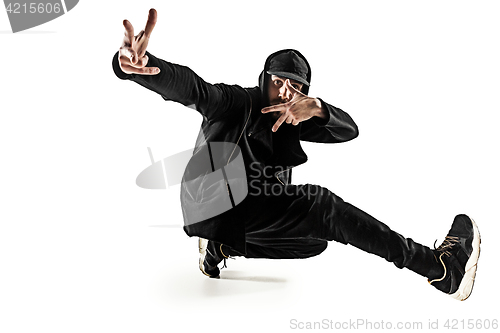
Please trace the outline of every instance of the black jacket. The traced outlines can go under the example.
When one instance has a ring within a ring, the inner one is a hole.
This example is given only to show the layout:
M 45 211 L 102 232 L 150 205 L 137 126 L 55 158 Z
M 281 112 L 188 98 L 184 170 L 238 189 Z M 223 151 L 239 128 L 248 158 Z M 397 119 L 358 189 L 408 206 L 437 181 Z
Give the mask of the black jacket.
M 275 134 L 270 130 L 275 122 L 270 114 L 262 114 L 260 110 L 268 105 L 266 94 L 269 77 L 267 73 L 270 59 L 274 54 L 269 57 L 259 78 L 259 86 L 252 88 L 243 88 L 237 85 L 209 84 L 187 67 L 169 63 L 148 53 L 149 59 L 148 67 L 160 67 L 160 74 L 151 76 L 147 75 L 126 74 L 121 71 L 116 53 L 113 59 L 113 68 L 116 75 L 121 79 L 131 80 L 159 94 L 166 100 L 175 101 L 198 111 L 203 117 L 200 133 L 196 142 L 193 157 L 187 167 L 184 178 L 186 182 L 181 186 L 181 199 L 185 223 L 184 230 L 190 236 L 197 236 L 217 241 L 228 245 L 237 251 L 245 254 L 245 230 L 244 221 L 238 209 L 231 209 L 223 213 L 201 221 L 189 219 L 189 215 L 208 203 L 223 191 L 231 191 L 226 178 L 226 187 L 205 184 L 209 174 L 228 163 L 237 156 L 242 156 L 248 174 L 268 167 L 276 171 L 276 180 L 283 184 L 289 184 L 291 180 L 291 168 L 307 161 L 307 156 L 301 147 L 300 140 L 325 143 L 334 143 L 345 142 L 358 136 L 358 129 L 351 117 L 344 111 L 320 100 L 330 116 L 325 120 L 314 117 L 295 126 L 283 123 Z M 215 142 L 231 143 L 238 148 L 237 154 L 233 149 L 226 149 L 214 161 L 208 143 Z M 207 157 L 207 146 L 210 153 L 211 163 L 211 171 L 199 167 L 201 158 Z M 304 86 L 303 92 L 308 94 L 308 87 Z M 261 176 L 264 172 L 256 172 Z M 232 196 L 230 201 L 234 204 Z

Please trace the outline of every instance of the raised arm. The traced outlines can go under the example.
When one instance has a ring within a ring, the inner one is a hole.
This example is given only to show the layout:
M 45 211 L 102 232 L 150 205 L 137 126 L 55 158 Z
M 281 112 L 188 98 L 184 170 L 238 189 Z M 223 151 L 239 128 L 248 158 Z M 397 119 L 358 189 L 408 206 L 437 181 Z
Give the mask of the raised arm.
M 308 96 L 292 86 L 290 80 L 286 79 L 285 84 L 291 98 L 288 102 L 267 107 L 262 109 L 262 113 L 278 113 L 278 118 L 272 129 L 275 133 L 283 123 L 295 125 L 302 123 L 300 139 L 306 141 L 329 143 L 345 142 L 353 139 L 358 136 L 358 130 L 357 126 L 350 116 L 342 110 L 326 103 L 320 99 Z
M 249 103 L 250 99 L 244 89 L 238 86 L 231 86 L 223 84 L 212 85 L 206 82 L 193 71 L 187 67 L 170 63 L 154 56 L 146 50 L 152 31 L 156 23 L 157 15 L 155 10 L 151 8 L 145 30 L 135 36 L 132 24 L 124 19 L 125 35 L 122 46 L 113 58 L 113 70 L 119 78 L 133 81 L 159 94 L 166 100 L 174 101 L 194 108 L 210 121 L 222 116 L 227 115 L 227 111 L 233 108 L 238 104 Z
M 300 139 L 306 141 L 326 143 L 336 143 L 349 141 L 357 137 L 359 133 L 357 125 L 350 116 L 350 115 L 342 110 L 331 105 L 319 99 L 323 108 L 326 112 L 326 118 L 322 119 L 318 118 L 313 118 L 302 123 Z

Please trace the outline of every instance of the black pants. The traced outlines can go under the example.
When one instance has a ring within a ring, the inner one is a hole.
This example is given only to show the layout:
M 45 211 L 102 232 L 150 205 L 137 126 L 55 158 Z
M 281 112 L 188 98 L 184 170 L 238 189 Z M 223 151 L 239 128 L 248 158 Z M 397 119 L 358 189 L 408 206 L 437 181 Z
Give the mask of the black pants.
M 344 201 L 326 188 L 314 185 L 293 185 L 267 184 L 267 186 L 249 189 L 249 194 L 242 206 L 241 218 L 245 220 L 246 230 L 246 252 L 245 257 L 282 259 L 287 258 L 304 258 L 318 255 L 326 249 L 328 241 L 335 241 L 345 244 L 350 244 L 358 248 L 381 257 L 401 268 L 405 267 L 428 278 L 441 268 L 437 263 L 431 249 L 393 231 L 386 225 L 354 206 Z M 238 254 L 230 251 L 231 256 Z

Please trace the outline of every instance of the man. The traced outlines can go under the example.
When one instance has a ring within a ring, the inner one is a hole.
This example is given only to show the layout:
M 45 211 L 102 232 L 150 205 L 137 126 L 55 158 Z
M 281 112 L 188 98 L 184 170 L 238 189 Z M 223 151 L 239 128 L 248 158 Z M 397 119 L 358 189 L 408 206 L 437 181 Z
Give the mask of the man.
M 434 287 L 460 300 L 466 299 L 472 291 L 479 254 L 480 236 L 475 222 L 465 215 L 457 215 L 443 244 L 433 250 L 393 231 L 389 227 L 345 201 L 330 191 L 317 185 L 291 185 L 291 169 L 307 160 L 299 141 L 338 143 L 351 140 L 358 136 L 358 128 L 348 114 L 318 98 L 307 96 L 311 79 L 311 69 L 305 57 L 298 51 L 289 49 L 276 52 L 269 56 L 259 79 L 259 86 L 252 88 L 207 83 L 187 67 L 171 64 L 145 51 L 157 18 L 157 12 L 151 8 L 145 30 L 135 36 L 131 22 L 123 21 L 126 31 L 123 45 L 113 59 L 113 68 L 118 78 L 131 80 L 159 94 L 166 100 L 172 100 L 195 109 L 204 117 L 193 155 L 185 171 L 181 188 L 181 198 L 185 223 L 184 229 L 188 235 L 200 237 L 200 270 L 209 277 L 219 277 L 218 264 L 229 256 L 244 256 L 250 258 L 305 258 L 319 254 L 327 248 L 327 241 L 333 240 L 351 245 L 384 258 L 400 268 L 405 267 L 427 278 Z

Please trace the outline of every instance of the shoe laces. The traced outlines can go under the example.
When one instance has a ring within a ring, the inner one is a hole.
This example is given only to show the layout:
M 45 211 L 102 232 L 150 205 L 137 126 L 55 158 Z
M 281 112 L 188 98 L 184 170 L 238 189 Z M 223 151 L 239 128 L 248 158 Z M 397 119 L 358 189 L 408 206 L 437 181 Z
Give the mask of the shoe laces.
M 442 277 L 437 279 L 431 280 L 427 280 L 430 284 L 444 280 L 447 274 L 447 267 L 443 260 L 443 255 L 445 255 L 449 257 L 452 255 L 450 251 L 453 247 L 453 246 L 459 242 L 459 237 L 451 236 L 446 236 L 445 239 L 441 245 L 437 248 L 436 249 L 436 244 L 437 240 L 435 240 L 434 245 L 434 249 L 435 251 L 440 253 L 439 257 L 440 258 L 436 257 L 436 260 L 442 264 L 444 269 L 444 273 Z
M 434 247 L 436 251 L 446 255 L 449 257 L 452 255 L 450 251 L 453 247 L 453 246 L 459 242 L 459 237 L 453 236 L 446 236 L 445 239 L 441 245 L 437 248 L 436 249 L 436 245 L 437 239 L 434 243 Z
M 222 245 L 221 243 L 220 247 L 220 251 L 222 255 L 223 259 L 223 265 L 221 269 L 226 268 L 227 268 L 226 261 L 228 259 L 234 259 L 232 260 L 236 259 L 225 254 L 224 253 L 222 250 L 223 243 Z

